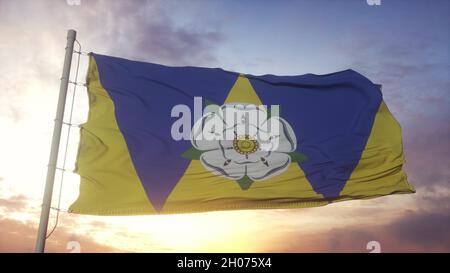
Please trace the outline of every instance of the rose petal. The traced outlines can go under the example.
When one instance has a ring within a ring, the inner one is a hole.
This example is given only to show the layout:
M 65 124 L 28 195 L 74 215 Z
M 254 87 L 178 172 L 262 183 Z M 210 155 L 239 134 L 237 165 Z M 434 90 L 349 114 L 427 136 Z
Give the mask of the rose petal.
M 263 106 L 259 106 L 252 104 L 242 104 L 235 103 L 231 104 L 226 104 L 221 107 L 221 116 L 224 120 L 227 125 L 227 128 L 237 125 L 241 124 L 252 125 L 257 127 L 263 123 L 267 120 L 267 109 Z
M 224 158 L 222 152 L 219 150 L 214 150 L 212 151 L 204 152 L 200 157 L 200 161 L 205 168 L 215 174 L 232 180 L 238 180 L 244 177 L 245 173 L 245 165 L 240 165 L 235 163 L 231 160 Z
M 286 154 L 274 152 L 262 160 L 257 163 L 253 164 L 248 164 L 246 170 L 247 174 L 252 180 L 259 181 L 265 180 L 280 174 L 286 170 L 287 170 L 291 162 L 290 156 Z
M 191 136 L 191 142 L 194 147 L 199 150 L 210 150 L 219 148 L 219 140 L 223 138 L 223 132 L 224 124 L 222 119 L 216 114 L 212 112 L 207 114 L 197 121 L 194 125 L 192 129 Z
M 297 140 L 294 132 L 292 128 L 283 118 L 277 117 L 272 117 L 265 123 L 260 128 L 259 137 L 260 135 L 260 142 L 261 150 L 268 151 L 286 152 L 286 153 L 295 151 L 297 146 Z M 267 141 L 267 134 L 269 135 L 269 139 Z
M 236 125 L 228 127 L 224 130 L 222 136 L 223 134 L 224 140 L 233 140 L 238 136 L 245 136 L 247 135 L 253 138 L 257 139 L 258 137 L 258 127 L 254 125 L 250 124 L 246 125 L 247 124 L 236 124 Z

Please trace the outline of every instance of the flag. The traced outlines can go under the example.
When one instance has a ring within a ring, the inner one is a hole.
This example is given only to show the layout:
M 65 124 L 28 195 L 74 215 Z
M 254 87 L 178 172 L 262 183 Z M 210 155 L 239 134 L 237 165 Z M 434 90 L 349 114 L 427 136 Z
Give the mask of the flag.
M 216 68 L 186 67 L 174 67 L 134 61 L 91 53 L 87 78 L 89 109 L 88 120 L 81 127 L 76 169 L 80 177 L 79 197 L 70 207 L 69 212 L 81 214 L 104 215 L 169 214 L 223 210 L 296 208 L 320 206 L 343 200 L 364 199 L 400 193 L 414 193 L 414 187 L 408 183 L 403 167 L 404 160 L 400 127 L 383 101 L 380 87 L 352 69 L 325 75 L 308 74 L 295 76 L 255 75 L 238 73 Z

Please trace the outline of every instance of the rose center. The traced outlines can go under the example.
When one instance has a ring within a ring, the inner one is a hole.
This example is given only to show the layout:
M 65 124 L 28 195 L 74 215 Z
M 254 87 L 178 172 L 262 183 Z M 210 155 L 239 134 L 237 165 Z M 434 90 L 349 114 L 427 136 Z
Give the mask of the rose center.
M 259 144 L 257 140 L 247 135 L 244 136 L 240 136 L 235 138 L 233 142 L 233 147 L 238 153 L 247 155 L 256 152 L 259 148 Z

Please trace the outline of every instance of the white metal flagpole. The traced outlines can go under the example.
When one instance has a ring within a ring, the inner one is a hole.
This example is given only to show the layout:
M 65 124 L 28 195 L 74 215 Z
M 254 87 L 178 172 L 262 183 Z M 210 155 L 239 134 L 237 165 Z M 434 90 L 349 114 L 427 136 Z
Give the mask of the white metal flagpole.
M 37 237 L 35 252 L 40 253 L 44 252 L 47 233 L 48 223 L 51 205 L 53 188 L 56 169 L 58 156 L 61 133 L 62 129 L 66 98 L 69 81 L 72 57 L 73 53 L 74 43 L 76 39 L 76 30 L 68 30 L 67 37 L 67 43 L 65 51 L 65 56 L 62 75 L 60 84 L 60 88 L 53 134 L 51 148 L 44 193 L 40 219 Z

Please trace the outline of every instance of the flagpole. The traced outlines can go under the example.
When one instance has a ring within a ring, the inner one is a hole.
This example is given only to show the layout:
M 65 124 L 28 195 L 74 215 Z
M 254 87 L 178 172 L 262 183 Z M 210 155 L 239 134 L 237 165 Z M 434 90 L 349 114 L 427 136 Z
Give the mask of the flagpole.
M 66 98 L 69 81 L 71 64 L 74 45 L 76 38 L 76 30 L 68 30 L 67 37 L 67 42 L 65 50 L 65 56 L 62 75 L 60 85 L 59 95 L 55 120 L 49 161 L 42 205 L 35 252 L 40 253 L 44 253 L 47 233 L 48 223 L 51 205 L 53 188 L 56 169 L 63 121 Z

